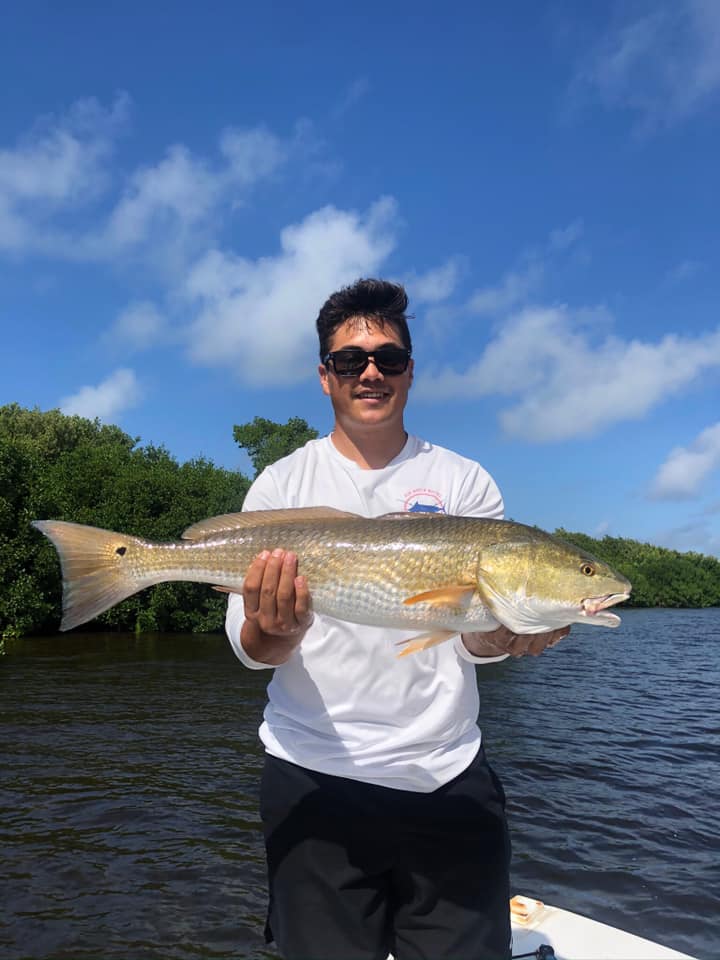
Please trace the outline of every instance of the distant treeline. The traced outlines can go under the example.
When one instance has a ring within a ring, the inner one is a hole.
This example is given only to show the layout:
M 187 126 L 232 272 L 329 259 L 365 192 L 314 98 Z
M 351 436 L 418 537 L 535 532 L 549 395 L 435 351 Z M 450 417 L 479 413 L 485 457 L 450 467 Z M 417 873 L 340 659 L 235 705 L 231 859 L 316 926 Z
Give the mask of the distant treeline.
M 180 464 L 163 447 L 143 445 L 117 427 L 54 411 L 41 412 L 12 404 L 0 408 L 0 636 L 56 632 L 60 618 L 61 590 L 58 561 L 53 547 L 30 526 L 33 519 L 64 519 L 160 540 L 175 540 L 188 525 L 208 516 L 239 511 L 252 479 L 199 458 Z M 592 539 L 583 534 L 557 530 L 558 535 L 585 548 L 621 571 L 632 581 L 634 605 L 687 607 L 720 606 L 720 560 L 699 554 L 677 552 L 621 538 Z M 92 628 L 126 631 L 204 632 L 222 629 L 226 600 L 202 584 L 167 583 L 139 593 L 103 614 Z M 293 418 L 283 425 L 260 418 L 233 428 L 234 440 L 248 452 L 256 473 L 318 434 L 303 419 Z

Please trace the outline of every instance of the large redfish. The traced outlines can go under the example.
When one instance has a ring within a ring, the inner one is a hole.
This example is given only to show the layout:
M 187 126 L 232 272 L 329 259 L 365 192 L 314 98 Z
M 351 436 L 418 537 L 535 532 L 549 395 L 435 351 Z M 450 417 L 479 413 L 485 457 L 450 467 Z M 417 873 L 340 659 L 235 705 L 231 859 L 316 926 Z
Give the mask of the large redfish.
M 502 624 L 515 633 L 538 633 L 579 622 L 614 627 L 621 621 L 606 608 L 627 599 L 632 588 L 627 579 L 585 551 L 533 527 L 509 521 L 427 514 L 390 514 L 370 519 L 324 507 L 225 514 L 195 524 L 185 531 L 180 542 L 162 543 L 63 521 L 35 521 L 33 525 L 52 540 L 60 556 L 64 584 L 62 630 L 72 629 L 148 586 L 166 581 L 196 581 L 239 592 L 248 566 L 261 550 L 280 547 L 298 554 L 298 571 L 308 578 L 314 611 L 354 623 L 418 630 L 419 636 L 405 648 L 404 654 L 425 648 L 461 632 L 490 631 Z

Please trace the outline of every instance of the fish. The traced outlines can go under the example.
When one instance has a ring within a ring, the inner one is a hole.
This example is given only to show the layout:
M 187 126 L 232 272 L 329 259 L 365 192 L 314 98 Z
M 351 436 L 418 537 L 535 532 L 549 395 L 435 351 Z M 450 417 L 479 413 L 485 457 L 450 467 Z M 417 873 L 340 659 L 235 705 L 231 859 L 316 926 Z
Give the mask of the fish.
M 502 624 L 515 634 L 539 633 L 578 623 L 617 627 L 621 619 L 607 608 L 630 598 L 631 584 L 624 576 L 583 550 L 537 528 L 513 521 L 422 512 L 391 513 L 371 519 L 325 506 L 224 514 L 195 523 L 176 542 L 155 542 L 134 536 L 60 520 L 35 520 L 32 525 L 51 540 L 59 555 L 63 581 L 63 613 L 60 629 L 66 631 L 92 619 L 131 595 L 160 582 L 187 581 L 206 583 L 226 592 L 241 592 L 246 570 L 260 551 L 280 547 L 298 554 L 298 572 L 308 579 L 314 612 L 346 621 L 413 632 L 400 656 L 426 649 L 459 633 L 492 631 Z

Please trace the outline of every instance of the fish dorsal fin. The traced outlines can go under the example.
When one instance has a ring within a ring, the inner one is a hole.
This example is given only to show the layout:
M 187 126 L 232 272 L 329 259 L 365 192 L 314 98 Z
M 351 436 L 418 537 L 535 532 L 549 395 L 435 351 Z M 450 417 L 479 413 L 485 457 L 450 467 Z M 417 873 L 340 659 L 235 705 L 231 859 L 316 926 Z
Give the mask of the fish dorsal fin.
M 345 519 L 357 519 L 359 515 L 323 506 L 314 507 L 248 511 L 215 516 L 191 525 L 182 534 L 183 540 L 203 540 L 218 534 L 246 528 L 266 525 L 296 523 L 311 521 L 335 521 Z
M 422 602 L 438 607 L 456 607 L 465 605 L 470 599 L 476 588 L 474 584 L 450 585 L 424 592 L 407 598 L 402 602 L 406 605 L 411 605 Z

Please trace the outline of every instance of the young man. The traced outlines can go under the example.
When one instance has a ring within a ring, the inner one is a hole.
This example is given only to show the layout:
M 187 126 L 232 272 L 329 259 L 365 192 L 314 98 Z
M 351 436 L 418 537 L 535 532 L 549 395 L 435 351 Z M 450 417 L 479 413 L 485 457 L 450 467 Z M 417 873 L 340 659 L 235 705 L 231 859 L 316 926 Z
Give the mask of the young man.
M 509 892 L 509 849 L 502 786 L 486 761 L 477 722 L 479 704 L 474 664 L 511 655 L 537 654 L 566 634 L 568 629 L 532 636 L 515 636 L 503 627 L 490 634 L 468 634 L 398 661 L 398 631 L 352 624 L 312 613 L 311 584 L 298 574 L 297 557 L 279 544 L 258 556 L 247 572 L 242 595 L 230 596 L 226 630 L 237 656 L 250 669 L 275 668 L 260 734 L 267 753 L 260 800 L 271 886 L 267 933 L 287 960 L 384 960 L 390 951 L 400 960 L 506 960 L 510 955 Z M 480 465 L 405 433 L 403 415 L 413 375 L 405 289 L 385 281 L 363 280 L 330 296 L 318 315 L 321 387 L 333 405 L 335 421 L 332 435 L 312 442 L 265 470 L 250 488 L 244 510 L 325 505 L 371 517 L 396 511 L 425 509 L 469 516 L 502 517 L 503 501 L 493 479 Z

